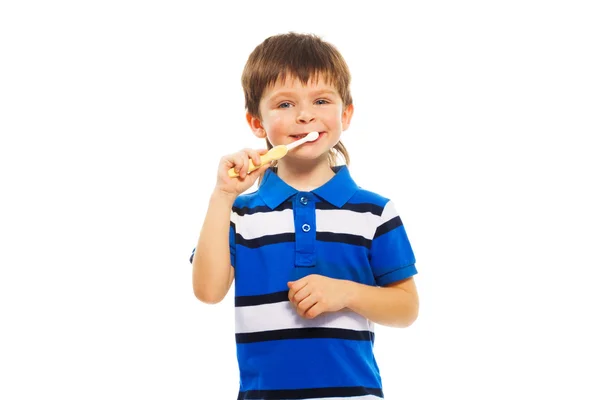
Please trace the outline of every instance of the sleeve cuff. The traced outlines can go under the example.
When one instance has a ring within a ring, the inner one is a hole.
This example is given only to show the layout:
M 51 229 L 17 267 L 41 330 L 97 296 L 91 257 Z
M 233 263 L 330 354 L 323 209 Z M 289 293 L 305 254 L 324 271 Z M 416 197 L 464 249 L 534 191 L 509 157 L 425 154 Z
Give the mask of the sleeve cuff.
M 418 273 L 416 269 L 415 264 L 411 264 L 397 269 L 389 272 L 376 278 L 377 285 L 382 286 L 408 278 Z

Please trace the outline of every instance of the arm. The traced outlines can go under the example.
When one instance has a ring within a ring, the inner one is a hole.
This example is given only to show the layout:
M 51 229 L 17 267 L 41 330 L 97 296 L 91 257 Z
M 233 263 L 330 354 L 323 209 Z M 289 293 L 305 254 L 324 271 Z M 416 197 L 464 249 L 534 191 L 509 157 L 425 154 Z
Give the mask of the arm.
M 192 261 L 193 272 L 192 277 L 193 290 L 195 295 L 200 301 L 211 304 L 219 303 L 226 295 L 234 278 L 234 271 L 231 265 L 229 241 L 230 218 L 232 207 L 237 196 L 249 188 L 268 167 L 268 163 L 248 175 L 249 159 L 252 159 L 256 166 L 261 164 L 260 155 L 267 151 L 246 149 L 236 153 L 222 157 L 220 161 L 217 176 L 217 184 L 211 196 L 207 212 Z M 239 178 L 230 178 L 227 171 L 231 168 L 235 168 L 239 173 Z
M 417 319 L 419 308 L 419 300 L 415 283 L 413 277 L 381 287 L 370 286 L 356 283 L 351 281 L 345 281 L 348 287 L 348 293 L 347 308 L 357 313 L 374 322 L 384 325 L 394 327 L 408 327 Z
M 193 270 L 192 278 L 194 294 L 200 301 L 211 304 L 219 303 L 226 295 L 231 285 L 234 275 L 233 268 L 230 264 L 229 237 L 230 215 L 235 196 L 215 190 L 211 196 L 206 216 L 198 241 L 192 264 Z

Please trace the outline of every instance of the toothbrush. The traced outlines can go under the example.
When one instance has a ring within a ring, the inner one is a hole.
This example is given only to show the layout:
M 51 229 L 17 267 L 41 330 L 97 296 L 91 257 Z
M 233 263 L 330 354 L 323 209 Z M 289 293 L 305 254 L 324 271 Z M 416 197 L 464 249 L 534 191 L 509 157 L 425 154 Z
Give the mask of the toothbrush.
M 282 158 L 291 150 L 299 146 L 308 141 L 312 141 L 316 140 L 319 136 L 318 132 L 314 131 L 309 133 L 305 137 L 287 145 L 280 145 L 276 146 L 271 149 L 266 153 L 260 157 L 261 161 L 260 165 L 256 166 L 253 164 L 252 160 L 249 160 L 249 164 L 248 173 L 249 173 L 259 168 L 263 165 Z M 233 178 L 233 177 L 237 177 L 240 175 L 232 168 L 228 170 L 228 175 Z

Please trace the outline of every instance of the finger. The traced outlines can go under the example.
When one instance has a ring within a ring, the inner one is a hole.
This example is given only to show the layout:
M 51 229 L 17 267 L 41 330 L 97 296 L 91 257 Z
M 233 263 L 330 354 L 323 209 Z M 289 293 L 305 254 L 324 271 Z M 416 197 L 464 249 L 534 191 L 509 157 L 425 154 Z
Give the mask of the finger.
M 318 316 L 324 312 L 324 310 L 320 302 L 317 302 L 311 307 L 307 310 L 306 310 L 304 314 L 304 318 L 309 319 L 313 319 Z
M 249 185 L 253 185 L 266 171 L 269 168 L 270 164 L 268 163 L 253 171 L 249 172 L 246 179 L 246 183 L 247 181 Z
M 223 172 L 223 173 L 228 174 L 228 172 L 231 168 L 237 174 L 239 174 L 240 167 L 239 165 L 238 158 L 237 154 L 229 154 L 222 157 L 220 163 L 220 170 L 219 174 Z
M 288 298 L 290 302 L 294 303 L 294 297 L 296 292 L 295 291 L 290 289 L 288 293 Z
M 240 176 L 244 165 L 244 160 L 245 154 L 241 152 L 239 152 L 231 155 L 227 157 L 228 160 L 230 164 L 229 168 L 233 168 L 236 173 L 239 177 Z
M 311 292 L 307 286 L 304 286 L 304 287 L 297 291 L 295 293 L 293 297 L 293 302 L 297 303 L 298 304 L 301 302 L 311 294 Z
M 221 162 L 225 167 L 230 168 L 235 168 L 237 165 L 237 158 L 238 160 L 237 153 L 233 154 L 228 154 L 224 156 L 221 158 Z M 237 168 L 236 171 L 237 173 Z
M 260 166 L 261 163 L 260 154 L 258 150 L 246 149 L 248 150 L 246 150 L 249 157 L 252 161 L 255 166 Z
M 246 151 L 242 151 L 241 153 L 240 151 L 240 161 L 242 165 L 240 171 L 239 176 L 240 174 L 240 178 L 244 179 L 246 176 L 248 171 L 249 163 L 249 159 L 248 155 Z
M 317 303 L 316 297 L 312 296 L 308 296 L 299 303 L 298 304 L 297 308 L 298 314 L 299 314 L 303 317 L 304 317 L 307 310 Z
M 292 282 L 288 282 L 288 286 L 295 291 L 297 291 L 301 289 L 308 284 L 308 280 L 304 278 L 302 278 L 300 279 Z

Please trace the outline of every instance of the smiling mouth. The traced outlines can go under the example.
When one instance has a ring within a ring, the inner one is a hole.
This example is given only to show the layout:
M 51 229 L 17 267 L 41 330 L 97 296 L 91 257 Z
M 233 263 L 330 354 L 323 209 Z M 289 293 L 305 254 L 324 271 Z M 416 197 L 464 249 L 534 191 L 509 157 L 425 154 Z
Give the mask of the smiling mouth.
M 305 134 L 291 135 L 292 138 L 297 139 L 301 139 L 308 135 L 308 133 L 303 133 Z M 319 132 L 319 137 L 321 134 L 321 132 Z

